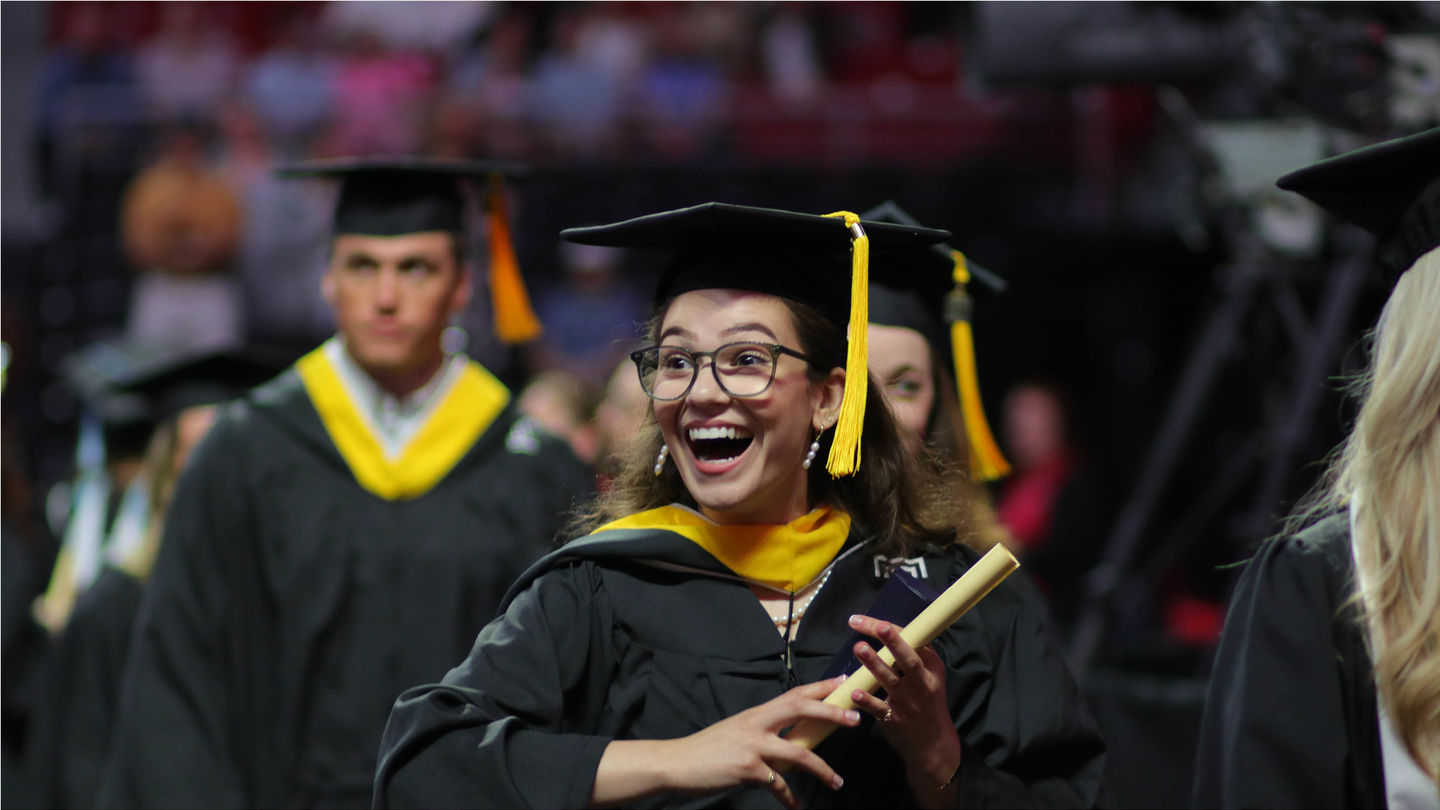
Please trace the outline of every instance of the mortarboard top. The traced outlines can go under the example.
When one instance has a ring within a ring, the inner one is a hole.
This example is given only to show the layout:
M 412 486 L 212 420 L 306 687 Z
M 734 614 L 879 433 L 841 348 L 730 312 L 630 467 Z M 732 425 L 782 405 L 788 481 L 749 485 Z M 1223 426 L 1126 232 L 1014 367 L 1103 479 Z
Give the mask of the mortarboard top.
M 938 244 L 877 257 L 873 259 L 869 322 L 911 329 L 923 335 L 933 349 L 935 362 L 950 364 L 970 455 L 970 470 L 973 478 L 984 481 L 998 479 L 1010 471 L 986 420 L 980 398 L 971 325 L 971 288 L 991 293 L 1003 292 L 1008 285 L 1001 277 L 970 261 L 962 252 L 947 244 Z M 919 226 L 918 222 L 893 201 L 888 201 L 862 214 L 863 218 Z
M 120 383 L 142 366 L 164 355 L 166 350 L 156 346 L 148 346 L 114 340 L 99 340 L 73 351 L 61 366 L 60 377 L 88 411 L 106 428 L 144 427 L 152 422 L 154 417 L 148 400 L 135 392 L 126 390 Z
M 869 309 L 871 323 L 904 327 L 923 333 L 936 349 L 947 355 L 950 351 L 946 307 L 950 294 L 956 287 L 956 250 L 951 244 L 941 243 L 893 253 L 872 260 L 872 275 Z M 1000 293 L 1007 289 L 1008 283 L 995 273 L 979 265 L 962 253 L 965 271 L 970 278 L 963 291 L 969 293 Z M 924 227 L 893 201 L 886 202 L 861 214 L 863 220 Z
M 1277 180 L 1278 187 L 1301 194 L 1338 217 L 1356 224 L 1377 236 L 1377 263 L 1391 284 L 1421 256 L 1440 245 L 1440 126 L 1420 133 L 1383 142 L 1335 156 L 1287 174 Z
M 951 236 L 947 231 L 900 224 L 867 222 L 845 211 L 829 216 L 712 202 L 653 214 L 606 225 L 565 229 L 561 234 L 566 240 L 583 244 L 658 250 L 672 253 L 656 293 L 656 302 L 699 289 L 741 289 L 785 297 L 814 307 L 849 336 L 845 395 L 827 467 L 833 475 L 851 475 L 859 466 L 860 425 L 865 409 L 866 349 L 869 255 L 934 244 Z
M 715 288 L 744 289 L 787 297 L 811 305 L 843 329 L 850 316 L 851 231 L 837 218 L 789 211 L 721 203 L 705 204 L 647 215 L 607 225 L 564 229 L 561 234 L 565 240 L 582 244 L 667 251 L 673 255 L 656 291 L 657 303 L 687 291 Z M 917 226 L 861 221 L 872 255 L 907 247 L 922 247 L 944 240 L 950 233 Z
M 334 233 L 393 236 L 432 231 L 464 231 L 466 196 L 461 183 L 469 181 L 486 181 L 495 176 L 517 176 L 526 170 L 520 164 L 492 161 L 459 160 L 418 157 L 348 157 L 303 162 L 277 167 L 276 174 L 288 178 L 316 177 L 337 180 L 341 185 L 335 213 Z
M 381 157 L 350 157 L 302 162 L 278 167 L 275 173 L 284 178 L 327 178 L 340 182 L 332 233 L 388 237 L 435 231 L 465 232 L 467 184 L 484 182 L 486 189 L 486 212 L 490 253 L 489 277 L 496 335 L 507 342 L 516 343 L 537 337 L 542 329 L 531 308 L 514 255 L 503 178 L 520 176 L 529 171 L 524 165 L 511 162 L 387 156 Z
M 293 357 L 279 350 L 260 347 L 230 347 L 205 351 L 173 353 L 136 366 L 115 383 L 120 389 L 145 398 L 157 419 L 167 419 L 190 407 L 223 403 L 268 380 L 288 366 Z

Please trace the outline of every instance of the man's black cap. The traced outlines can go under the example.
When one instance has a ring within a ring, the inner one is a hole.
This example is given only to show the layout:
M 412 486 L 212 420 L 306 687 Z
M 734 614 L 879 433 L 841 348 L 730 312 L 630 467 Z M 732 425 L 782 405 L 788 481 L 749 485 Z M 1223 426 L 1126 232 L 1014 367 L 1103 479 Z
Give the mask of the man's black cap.
M 513 177 L 524 173 L 525 168 L 519 164 L 495 161 L 458 160 L 417 157 L 361 157 L 310 161 L 276 168 L 278 176 L 290 178 L 318 177 L 339 180 L 340 188 L 334 222 L 334 233 L 389 237 L 431 231 L 463 232 L 465 223 L 466 197 L 462 184 L 468 181 L 482 181 L 498 175 Z

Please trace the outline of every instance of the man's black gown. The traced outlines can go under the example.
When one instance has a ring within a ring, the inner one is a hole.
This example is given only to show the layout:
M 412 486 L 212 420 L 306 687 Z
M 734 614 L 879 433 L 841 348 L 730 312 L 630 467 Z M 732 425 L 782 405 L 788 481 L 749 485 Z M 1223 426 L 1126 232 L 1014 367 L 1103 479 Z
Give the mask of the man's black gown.
M 504 614 L 482 630 L 468 658 L 439 684 L 411 689 L 398 700 L 385 733 L 376 781 L 376 806 L 578 807 L 588 804 L 600 755 L 611 739 L 664 739 L 687 735 L 819 677 L 850 635 L 847 618 L 866 609 L 884 582 L 874 555 L 862 548 L 842 557 L 807 611 L 791 647 L 793 667 L 787 667 L 786 644 L 750 590 L 698 544 L 663 530 L 608 530 L 573 542 L 543 560 L 516 585 Z M 961 807 L 1036 805 L 1091 806 L 1098 798 L 1104 746 L 1031 601 L 1006 582 L 934 643 L 948 669 L 947 694 L 965 754 L 957 777 Z M 808 806 L 892 807 L 910 804 L 901 763 L 868 717 L 859 728 L 838 730 L 816 750 L 847 780 L 838 794 L 797 773 L 786 776 Z M 975 553 L 959 547 L 925 557 L 913 566 L 938 589 L 948 585 L 973 563 Z M 665 796 L 644 804 L 775 807 L 774 796 L 759 786 L 706 797 Z M 855 530 L 843 551 L 854 549 Z
M 1194 797 L 1195 807 L 1384 807 L 1386 803 L 1375 686 L 1362 629 L 1347 601 L 1353 592 L 1353 563 L 1347 515 L 1331 517 L 1294 536 L 1267 543 L 1248 565 L 1234 592 L 1214 668 L 1200 734 Z
M 412 498 L 387 500 L 359 486 L 294 368 L 230 406 L 194 454 L 174 496 L 161 549 L 137 621 L 99 802 L 109 806 L 192 807 L 368 806 L 380 735 L 394 698 L 408 686 L 431 679 L 461 658 L 516 576 L 550 548 L 569 508 L 589 493 L 593 479 L 561 441 L 542 432 L 508 403 L 436 484 Z

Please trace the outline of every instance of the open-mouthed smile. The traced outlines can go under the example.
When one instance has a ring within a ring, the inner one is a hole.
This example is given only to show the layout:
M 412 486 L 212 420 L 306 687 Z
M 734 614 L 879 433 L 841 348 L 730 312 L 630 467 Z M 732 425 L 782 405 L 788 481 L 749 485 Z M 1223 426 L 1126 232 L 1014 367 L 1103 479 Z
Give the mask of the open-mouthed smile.
M 727 465 L 742 456 L 754 440 L 754 433 L 746 429 L 733 426 L 707 426 L 705 427 L 692 427 L 686 431 L 686 436 L 692 455 L 701 466 L 701 471 L 712 472 L 714 465 Z

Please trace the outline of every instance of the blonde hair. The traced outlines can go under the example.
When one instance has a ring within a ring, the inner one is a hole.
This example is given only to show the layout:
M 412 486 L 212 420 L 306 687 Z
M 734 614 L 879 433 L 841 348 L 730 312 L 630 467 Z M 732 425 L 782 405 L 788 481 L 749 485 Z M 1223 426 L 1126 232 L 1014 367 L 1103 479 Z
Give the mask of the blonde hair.
M 1326 483 L 1307 511 L 1352 509 L 1353 539 L 1358 576 L 1354 601 L 1368 633 L 1378 694 L 1415 761 L 1440 788 L 1440 609 L 1440 248 L 1423 255 L 1399 280 L 1382 313 L 1374 335 L 1370 366 L 1355 386 L 1362 402 L 1355 426 L 1332 465 Z

